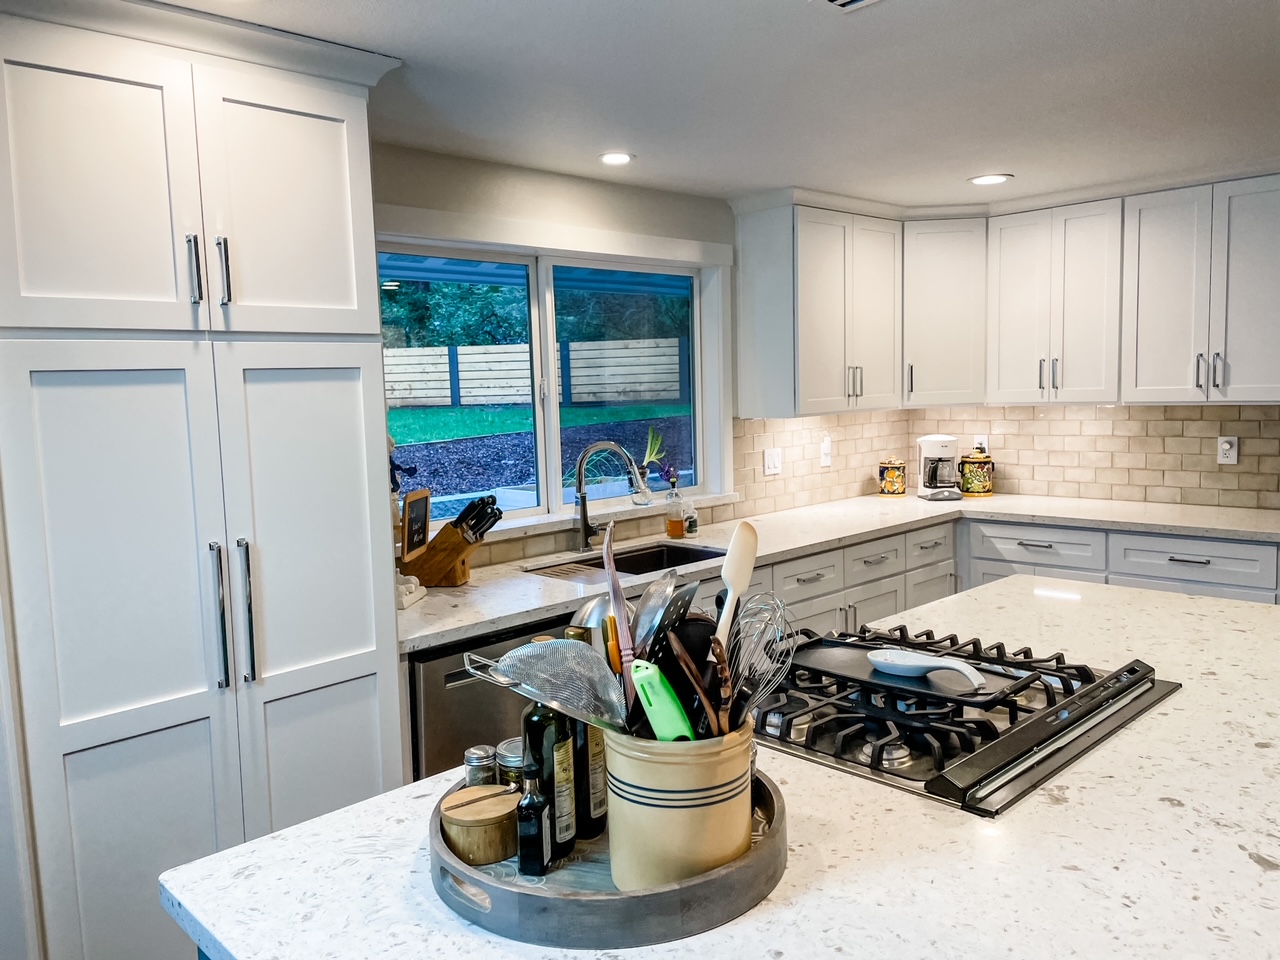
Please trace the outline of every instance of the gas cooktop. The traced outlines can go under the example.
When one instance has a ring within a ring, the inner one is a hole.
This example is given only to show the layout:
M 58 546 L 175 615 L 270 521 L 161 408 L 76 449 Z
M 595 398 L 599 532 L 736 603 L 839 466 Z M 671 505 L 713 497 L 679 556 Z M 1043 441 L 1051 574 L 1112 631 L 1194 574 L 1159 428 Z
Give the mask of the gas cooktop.
M 995 816 L 1117 730 L 1180 688 L 1180 684 L 1155 678 L 1153 668 L 1139 659 L 1102 676 L 1086 665 L 1069 663 L 1062 653 L 1039 657 L 1027 647 L 1011 650 L 1002 642 L 985 645 L 978 639 L 962 641 L 955 635 L 937 637 L 932 630 L 913 634 L 900 625 L 888 631 L 863 628 L 858 632 L 824 637 L 801 630 L 788 678 L 755 711 L 756 740 L 762 745 L 944 802 L 983 816 Z M 938 671 L 914 678 L 881 672 L 868 658 L 868 652 L 889 647 L 961 660 L 978 670 L 985 682 L 976 688 L 957 673 Z

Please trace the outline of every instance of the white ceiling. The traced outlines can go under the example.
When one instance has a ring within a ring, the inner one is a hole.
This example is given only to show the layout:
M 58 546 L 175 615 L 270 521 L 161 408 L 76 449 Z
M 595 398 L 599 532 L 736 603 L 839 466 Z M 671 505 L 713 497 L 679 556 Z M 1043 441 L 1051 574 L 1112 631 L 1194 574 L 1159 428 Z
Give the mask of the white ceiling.
M 999 202 L 1108 185 L 1149 186 L 1280 169 L 1280 2 L 1273 0 L 886 0 L 844 13 L 822 0 L 308 0 L 180 0 L 182 5 L 400 57 L 405 65 L 387 75 L 371 94 L 372 130 L 378 140 L 559 172 L 720 197 L 794 186 L 909 206 Z M 970 186 L 965 178 L 991 171 L 1017 174 L 1013 182 L 992 189 Z M 638 157 L 628 168 L 604 168 L 596 157 L 606 149 L 625 149 Z

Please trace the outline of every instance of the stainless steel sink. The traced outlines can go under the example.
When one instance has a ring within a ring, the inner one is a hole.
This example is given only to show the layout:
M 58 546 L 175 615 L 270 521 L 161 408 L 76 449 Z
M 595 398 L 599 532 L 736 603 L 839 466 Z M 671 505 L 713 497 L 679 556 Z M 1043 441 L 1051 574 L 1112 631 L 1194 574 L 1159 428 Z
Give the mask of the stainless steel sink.
M 717 548 L 673 542 L 651 544 L 626 550 L 615 551 L 615 562 L 620 575 L 642 575 L 705 560 L 723 558 L 724 550 Z M 600 583 L 605 581 L 603 558 L 598 555 L 529 571 L 547 577 L 584 583 Z

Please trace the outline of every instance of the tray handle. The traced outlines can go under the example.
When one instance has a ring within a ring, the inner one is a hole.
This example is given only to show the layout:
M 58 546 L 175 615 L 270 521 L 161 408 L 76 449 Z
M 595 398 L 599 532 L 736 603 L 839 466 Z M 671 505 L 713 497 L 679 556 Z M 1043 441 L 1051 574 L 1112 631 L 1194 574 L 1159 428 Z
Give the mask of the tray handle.
M 492 909 L 492 899 L 486 892 L 474 886 L 448 869 L 447 864 L 439 867 L 441 882 L 438 887 L 438 891 L 455 900 L 465 911 L 478 911 L 488 914 Z

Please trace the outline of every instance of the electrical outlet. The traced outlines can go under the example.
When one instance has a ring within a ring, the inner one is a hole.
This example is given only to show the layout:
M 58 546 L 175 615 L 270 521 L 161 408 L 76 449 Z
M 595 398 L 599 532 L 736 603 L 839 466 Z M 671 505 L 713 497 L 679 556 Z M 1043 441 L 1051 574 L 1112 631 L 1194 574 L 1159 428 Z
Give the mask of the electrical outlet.
M 1218 437 L 1217 462 L 1219 464 L 1233 465 L 1238 463 L 1239 446 L 1238 437 Z
M 820 450 L 820 466 L 829 468 L 832 464 L 832 444 L 830 435 L 824 433 L 821 443 Z
M 975 434 L 974 439 L 974 443 L 975 447 L 980 447 L 985 451 L 989 452 L 988 435 L 982 434 Z
M 764 449 L 764 476 L 770 476 L 780 475 L 782 468 L 782 448 L 773 447 Z

